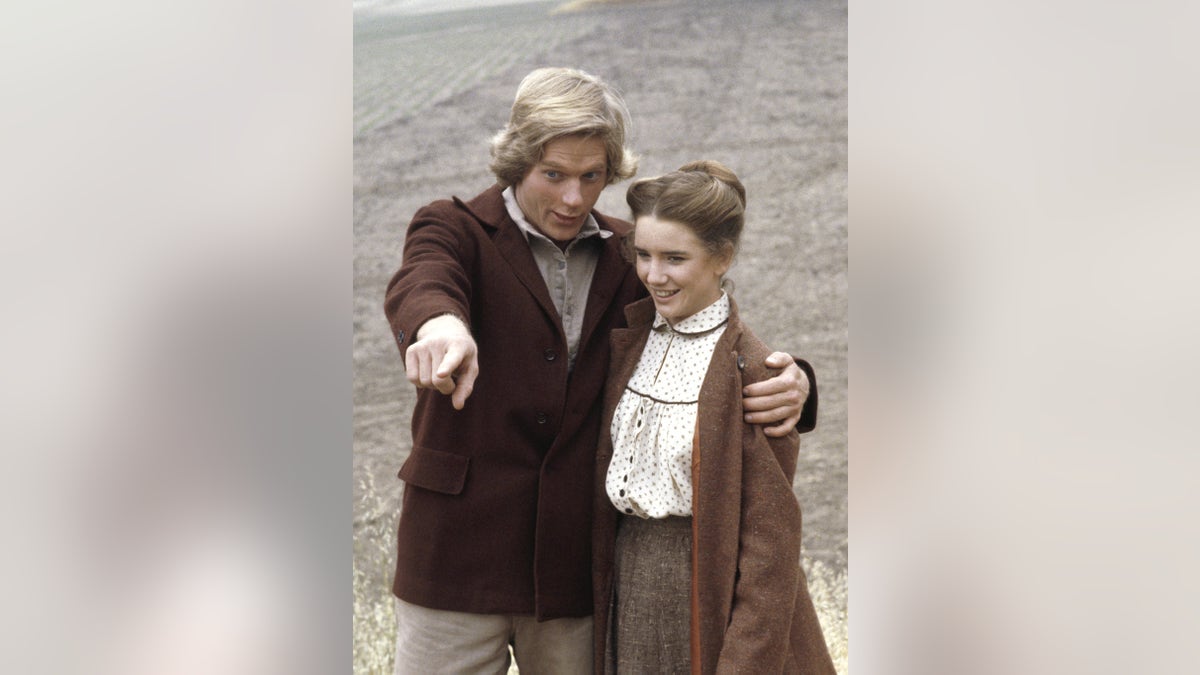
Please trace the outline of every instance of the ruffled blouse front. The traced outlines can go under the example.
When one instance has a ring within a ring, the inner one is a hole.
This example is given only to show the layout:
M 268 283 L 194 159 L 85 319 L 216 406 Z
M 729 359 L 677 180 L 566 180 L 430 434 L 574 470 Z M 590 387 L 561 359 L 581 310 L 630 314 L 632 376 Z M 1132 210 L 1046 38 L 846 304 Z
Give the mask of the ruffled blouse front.
M 616 408 L 611 427 L 613 455 L 606 478 L 606 491 L 613 505 L 621 512 L 645 518 L 692 515 L 692 486 L 691 463 L 699 393 L 715 347 L 729 320 L 729 297 L 724 293 L 711 305 L 673 327 L 660 315 L 656 314 L 645 348 Z

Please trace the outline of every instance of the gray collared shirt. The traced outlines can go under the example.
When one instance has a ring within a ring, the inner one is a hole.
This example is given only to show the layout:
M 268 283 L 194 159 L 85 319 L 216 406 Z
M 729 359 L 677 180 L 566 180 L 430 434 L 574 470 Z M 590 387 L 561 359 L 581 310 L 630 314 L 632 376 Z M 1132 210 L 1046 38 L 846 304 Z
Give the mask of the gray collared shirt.
M 558 314 L 568 345 L 568 368 L 572 369 L 576 358 L 590 286 L 603 244 L 603 240 L 612 236 L 612 232 L 601 229 L 593 216 L 589 214 L 578 235 L 563 251 L 549 238 L 540 232 L 526 219 L 517 202 L 513 186 L 509 186 L 502 192 L 508 214 L 524 233 Z

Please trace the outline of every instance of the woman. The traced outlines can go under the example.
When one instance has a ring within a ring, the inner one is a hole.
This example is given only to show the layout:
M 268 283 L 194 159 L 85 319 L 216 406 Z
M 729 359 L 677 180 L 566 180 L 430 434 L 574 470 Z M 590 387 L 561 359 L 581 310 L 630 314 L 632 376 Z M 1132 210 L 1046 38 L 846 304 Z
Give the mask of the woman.
M 769 672 L 834 673 L 800 565 L 801 514 L 791 486 L 798 453 L 798 433 L 774 439 L 741 419 L 741 387 L 770 376 L 762 362 L 770 351 L 739 321 L 736 306 L 723 289 L 724 275 L 733 262 L 743 224 L 746 191 L 733 172 L 715 161 L 693 162 L 668 175 L 636 181 L 626 194 L 636 226 L 631 238 L 638 276 L 652 295 L 625 308 L 630 328 L 612 333 L 612 355 L 598 458 L 594 538 L 595 650 L 596 672 L 661 673 Z

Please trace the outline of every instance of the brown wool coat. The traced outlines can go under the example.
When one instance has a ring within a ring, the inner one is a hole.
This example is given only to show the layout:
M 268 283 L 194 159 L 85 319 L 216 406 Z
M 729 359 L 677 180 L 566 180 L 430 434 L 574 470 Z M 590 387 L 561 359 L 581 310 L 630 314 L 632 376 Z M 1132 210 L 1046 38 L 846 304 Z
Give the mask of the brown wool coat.
M 693 492 L 692 673 L 835 673 L 800 565 L 801 513 L 792 488 L 800 441 L 795 430 L 784 438 L 767 438 L 760 427 L 741 421 L 741 387 L 771 377 L 763 363 L 770 351 L 739 321 L 735 303 L 731 303 L 731 316 L 726 331 L 718 341 L 699 396 L 697 446 L 693 458 Z M 595 663 L 601 673 L 608 632 L 617 513 L 605 493 L 605 479 L 612 454 L 609 429 L 616 405 L 640 357 L 654 314 L 653 302 L 648 297 L 626 308 L 629 328 L 612 332 L 612 362 L 606 389 L 595 475 L 595 519 L 593 531 L 595 615 Z
M 429 608 L 478 613 L 534 614 L 540 619 L 587 616 L 592 612 L 590 531 L 595 450 L 611 329 L 624 325 L 623 306 L 646 294 L 618 248 L 630 224 L 593 212 L 601 228 L 617 233 L 606 240 L 595 271 L 573 373 L 568 377 L 566 339 L 558 316 L 523 233 L 507 214 L 499 187 L 494 186 L 466 203 L 456 198 L 435 202 L 417 212 L 407 230 L 402 265 L 387 287 L 385 310 L 402 355 L 426 320 L 448 312 L 466 318 L 479 346 L 480 375 L 463 411 L 454 411 L 448 396 L 421 389 L 412 419 L 413 451 L 399 472 L 405 482 L 393 592 L 403 600 Z

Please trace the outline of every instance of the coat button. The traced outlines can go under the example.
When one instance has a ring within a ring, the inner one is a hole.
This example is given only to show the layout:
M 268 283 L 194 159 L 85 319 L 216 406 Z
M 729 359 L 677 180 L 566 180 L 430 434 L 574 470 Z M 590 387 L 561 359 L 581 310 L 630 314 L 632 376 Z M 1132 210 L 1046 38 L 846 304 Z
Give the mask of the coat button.
M 537 424 L 546 424 L 548 420 L 548 416 L 544 413 L 538 413 L 536 417 Z
M 743 355 L 739 354 L 737 358 L 737 366 L 739 370 L 744 370 L 745 364 L 745 359 Z
M 402 344 L 404 340 L 405 334 L 403 330 L 399 330 L 401 331 L 397 331 L 396 336 L 397 343 Z
M 543 354 L 546 361 L 554 361 L 557 356 L 556 352 L 552 349 L 546 349 Z

